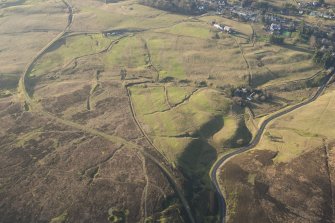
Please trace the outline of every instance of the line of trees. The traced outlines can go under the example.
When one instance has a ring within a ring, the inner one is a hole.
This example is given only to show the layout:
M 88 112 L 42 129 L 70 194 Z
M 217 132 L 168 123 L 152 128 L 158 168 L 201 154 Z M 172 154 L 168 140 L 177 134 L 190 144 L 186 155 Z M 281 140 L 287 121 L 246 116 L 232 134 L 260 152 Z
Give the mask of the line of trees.
M 196 1 L 192 0 L 139 0 L 139 3 L 145 5 L 168 11 L 191 14 L 195 13 L 197 10 L 197 8 Z
M 316 50 L 313 57 L 313 61 L 317 64 L 318 64 L 324 67 L 325 68 L 329 68 L 333 66 L 335 66 L 335 54 L 330 51 L 324 51 L 324 52 L 320 50 Z
M 281 35 L 271 34 L 269 40 L 270 43 L 278 45 L 283 45 L 284 43 L 284 37 L 280 36 Z

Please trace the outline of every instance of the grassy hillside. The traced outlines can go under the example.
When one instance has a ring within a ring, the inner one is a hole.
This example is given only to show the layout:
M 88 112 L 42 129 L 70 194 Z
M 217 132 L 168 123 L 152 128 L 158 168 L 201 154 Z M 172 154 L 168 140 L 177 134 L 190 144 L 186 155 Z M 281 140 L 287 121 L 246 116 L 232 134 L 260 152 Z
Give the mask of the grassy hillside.
M 42 75 L 46 73 L 60 68 L 60 66 L 65 66 L 70 65 L 76 59 L 91 54 L 98 53 L 102 51 L 107 48 L 113 39 L 114 38 L 106 38 L 101 34 L 94 34 L 90 35 L 86 35 L 76 36 L 70 37 L 65 40 L 64 39 L 60 40 L 54 48 L 50 50 L 50 52 L 44 55 L 38 62 L 31 74 L 31 76 L 37 76 Z
M 223 147 L 230 146 L 240 139 L 246 142 L 250 139 L 245 126 L 237 126 L 240 120 L 236 115 L 232 115 L 233 111 L 231 109 L 232 101 L 219 92 L 214 90 L 205 88 L 195 91 L 191 91 L 187 88 L 174 86 L 164 90 L 164 87 L 137 86 L 130 89 L 136 112 L 141 124 L 154 144 L 167 158 L 174 166 L 181 170 L 187 180 L 185 186 L 187 196 L 195 209 L 197 218 L 204 222 L 206 218 L 213 214 L 209 209 L 201 206 L 202 202 L 209 202 L 208 194 L 210 191 L 208 172 L 212 164 L 217 157 L 217 153 L 223 151 Z

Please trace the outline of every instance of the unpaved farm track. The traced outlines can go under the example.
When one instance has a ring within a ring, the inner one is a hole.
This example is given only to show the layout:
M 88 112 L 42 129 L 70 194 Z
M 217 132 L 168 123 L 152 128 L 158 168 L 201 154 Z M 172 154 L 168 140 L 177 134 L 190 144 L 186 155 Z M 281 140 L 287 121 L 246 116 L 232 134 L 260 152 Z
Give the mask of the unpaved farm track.
M 210 172 L 210 177 L 214 188 L 215 188 L 217 195 L 219 199 L 220 215 L 220 222 L 223 223 L 225 222 L 226 212 L 226 204 L 225 199 L 219 185 L 217 177 L 218 173 L 220 169 L 227 161 L 236 156 L 240 154 L 250 150 L 256 147 L 260 141 L 263 134 L 268 124 L 272 121 L 287 114 L 315 101 L 318 97 L 322 95 L 327 86 L 331 83 L 334 78 L 334 71 L 329 74 L 324 82 L 318 89 L 316 93 L 310 98 L 303 102 L 286 109 L 275 114 L 269 117 L 263 121 L 259 129 L 254 138 L 248 146 L 243 147 L 239 148 L 232 152 L 219 158 L 215 163 L 212 168 Z
M 66 5 L 69 14 L 68 17 L 67 25 L 64 30 L 60 33 L 52 40 L 41 50 L 37 53 L 37 54 L 27 66 L 24 71 L 20 79 L 19 86 L 18 91 L 19 89 L 19 93 L 23 94 L 23 100 L 25 100 L 25 104 L 30 108 L 32 100 L 29 95 L 26 88 L 26 83 L 27 76 L 32 70 L 35 65 L 36 61 L 45 53 L 46 53 L 48 49 L 65 35 L 69 30 L 73 22 L 74 17 L 73 13 L 73 9 L 69 2 L 66 1 L 68 0 L 62 0 L 62 2 Z
M 30 62 L 26 67 L 20 79 L 18 91 L 20 98 L 24 103 L 26 110 L 32 111 L 43 115 L 60 123 L 77 129 L 84 132 L 97 136 L 114 143 L 119 144 L 126 145 L 128 148 L 138 150 L 143 156 L 151 161 L 157 165 L 167 178 L 175 192 L 179 198 L 187 214 L 189 222 L 194 223 L 196 222 L 194 218 L 190 207 L 182 191 L 179 187 L 175 178 L 168 168 L 161 164 L 159 160 L 140 146 L 134 143 L 128 141 L 120 137 L 115 136 L 106 134 L 103 132 L 93 129 L 87 127 L 68 120 L 63 119 L 43 110 L 41 106 L 39 105 L 32 99 L 27 91 L 26 81 L 30 72 L 32 71 L 38 59 L 42 56 L 58 41 L 66 35 L 69 31 L 74 19 L 73 8 L 67 0 L 62 0 L 66 6 L 69 14 L 68 19 L 67 25 L 64 30 L 60 33 L 43 48 L 37 54 Z

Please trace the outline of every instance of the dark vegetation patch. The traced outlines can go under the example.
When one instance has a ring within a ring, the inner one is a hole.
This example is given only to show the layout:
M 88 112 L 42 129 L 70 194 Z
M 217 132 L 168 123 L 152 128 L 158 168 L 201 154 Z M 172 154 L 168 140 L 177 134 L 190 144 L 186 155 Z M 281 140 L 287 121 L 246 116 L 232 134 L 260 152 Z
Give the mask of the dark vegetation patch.
M 216 213 L 211 213 L 210 206 L 209 208 L 210 200 L 210 194 L 209 177 L 208 173 L 210 169 L 212 164 L 215 160 L 217 155 L 215 149 L 206 142 L 202 140 L 194 140 L 189 144 L 180 157 L 177 162 L 181 170 L 186 178 L 185 184 L 186 196 L 195 212 L 195 216 L 200 222 L 204 222 L 204 216 L 214 215 Z
M 193 0 L 139 0 L 140 3 L 145 5 L 149 6 L 168 11 L 180 13 L 189 14 L 194 14 L 196 11 L 196 2 Z
M 227 193 L 226 196 L 231 213 L 229 213 L 231 222 L 274 222 L 294 222 L 304 222 L 307 218 L 314 222 L 332 222 L 332 212 L 331 189 L 330 178 L 334 181 L 334 176 L 329 174 L 327 170 L 327 164 L 324 148 L 315 148 L 315 149 L 300 156 L 287 163 L 276 164 L 272 161 L 278 153 L 266 150 L 248 152 L 240 155 L 227 163 L 220 177 Z
M 247 182 L 248 172 L 241 168 L 241 166 L 235 163 L 229 162 L 225 167 L 224 172 L 225 170 L 225 177 L 230 178 L 234 178 L 235 181 L 246 182 Z
M 0 74 L 0 90 L 11 90 L 17 88 L 19 80 L 19 75 L 14 74 L 10 74 L 4 75 L 6 74 Z
M 79 104 L 83 106 L 84 107 L 87 98 L 90 93 L 90 86 L 86 85 L 82 89 L 62 95 L 58 97 L 52 97 L 47 99 L 43 99 L 42 102 L 43 107 L 50 112 L 54 113 L 55 114 L 60 114 L 64 112 L 65 110 L 69 108 L 75 104 Z
M 129 140 L 135 139 L 140 137 L 138 130 L 131 116 L 131 111 L 130 111 L 128 98 L 126 96 L 126 91 L 122 88 L 120 86 L 116 87 L 114 85 L 113 95 L 107 95 L 98 99 L 96 102 L 94 107 L 89 111 L 83 109 L 83 110 L 77 113 L 73 114 L 71 119 L 76 122 L 83 124 L 95 123 L 95 127 L 101 131 L 111 134 L 115 134 Z M 104 91 L 107 91 L 109 87 L 107 85 L 104 89 Z M 94 96 L 90 100 L 96 100 Z M 106 122 L 106 118 L 111 121 Z
M 255 151 L 254 154 L 255 159 L 260 162 L 263 166 L 268 166 L 273 164 L 273 159 L 277 156 L 278 152 L 276 152 L 268 150 L 263 150 L 261 151 Z
M 59 124 L 53 120 L 45 118 L 37 113 L 23 112 L 21 104 L 13 104 L 0 111 L 1 121 L 7 125 L 0 130 L 0 174 L 1 178 L 0 193 L 0 222 L 54 222 L 65 219 L 66 222 L 89 222 L 108 222 L 110 208 L 117 211 L 116 216 L 120 219 L 123 214 L 128 222 L 141 222 L 141 200 L 145 183 L 142 163 L 135 150 L 123 148 L 116 153 L 120 146 L 99 138 Z M 151 164 L 147 164 L 149 180 L 152 184 L 156 184 L 161 190 L 148 193 L 147 200 L 147 207 L 148 213 L 160 213 L 165 208 L 162 204 L 165 196 L 174 196 L 173 191 L 159 169 Z M 167 218 L 178 213 L 179 203 L 175 202 L 175 207 L 163 215 Z

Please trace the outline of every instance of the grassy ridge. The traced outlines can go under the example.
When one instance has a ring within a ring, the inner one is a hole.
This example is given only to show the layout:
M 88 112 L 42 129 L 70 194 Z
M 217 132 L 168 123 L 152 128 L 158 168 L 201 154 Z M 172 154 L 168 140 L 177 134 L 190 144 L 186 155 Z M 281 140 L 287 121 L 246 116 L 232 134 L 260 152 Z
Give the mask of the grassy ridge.
M 53 48 L 38 61 L 31 74 L 31 76 L 37 76 L 45 74 L 47 72 L 64 65 L 70 62 L 77 57 L 83 56 L 88 54 L 97 53 L 105 49 L 111 43 L 112 39 L 104 37 L 102 34 L 93 34 L 91 35 L 83 35 L 66 38 L 66 40 L 62 39 L 58 42 L 58 46 Z
M 188 100 L 174 108 L 169 109 L 165 97 L 163 88 L 157 87 L 148 87 L 146 88 L 140 87 L 132 87 L 131 90 L 135 108 L 140 120 L 148 133 L 152 137 L 154 142 L 170 160 L 171 162 L 176 163 L 177 159 L 183 152 L 188 144 L 192 141 L 192 137 L 199 137 L 206 134 L 205 126 L 218 116 L 226 116 L 229 112 L 231 101 L 219 93 L 213 90 L 206 89 L 197 92 Z M 174 98 L 179 97 L 181 101 L 185 96 L 185 88 L 182 88 L 174 87 L 168 91 Z M 171 90 L 175 90 L 173 94 Z
M 226 128 L 225 124 L 222 120 L 229 116 L 232 101 L 217 91 L 210 89 L 203 89 L 196 92 L 187 100 L 177 106 L 170 109 L 161 110 L 166 106 L 164 99 L 164 92 L 162 88 L 152 87 L 142 88 L 140 91 L 139 87 L 130 87 L 136 112 L 141 124 L 159 150 L 167 157 L 169 161 L 183 173 L 187 180 L 185 186 L 186 195 L 192 206 L 196 212 L 196 218 L 204 222 L 206 218 L 212 218 L 211 214 L 208 210 L 208 207 L 202 207 L 202 203 L 207 203 L 209 198 L 210 186 L 208 172 L 217 155 L 218 150 L 222 147 L 214 148 L 207 140 L 218 131 Z M 168 87 L 168 95 L 171 95 L 177 103 L 185 98 L 185 93 L 189 92 L 187 88 L 174 86 L 175 87 Z M 146 114 L 148 108 L 154 112 L 150 114 Z M 233 119 L 234 115 L 229 118 Z M 221 141 L 216 144 L 221 144 Z
M 147 41 L 151 53 L 152 63 L 161 71 L 160 74 L 161 79 L 165 77 L 172 77 L 176 79 L 205 80 L 210 76 L 217 80 L 232 83 L 240 83 L 244 81 L 243 79 L 246 74 L 246 67 L 240 54 L 238 47 L 231 38 L 228 37 L 222 40 L 218 41 L 210 39 L 189 36 L 189 33 L 185 32 L 184 33 L 182 28 L 179 32 L 183 35 L 175 34 L 168 31 L 146 34 L 144 37 Z M 200 26 L 204 32 L 208 32 L 210 26 L 205 27 Z
M 195 89 L 192 87 L 185 87 L 169 86 L 168 88 L 167 86 L 167 91 L 169 102 L 172 106 L 176 105 L 180 103 L 188 97 Z
M 137 4 L 132 1 L 123 1 L 118 3 L 112 4 L 103 5 L 103 7 L 94 7 L 84 4 L 81 8 L 80 14 L 90 15 L 87 17 L 85 16 L 83 20 L 78 20 L 74 21 L 74 29 L 85 29 L 94 30 L 99 29 L 103 30 L 110 29 L 132 29 L 139 30 L 137 29 L 159 28 L 169 26 L 181 21 L 187 17 L 181 15 L 171 14 L 149 7 L 139 4 Z
M 131 92 L 137 111 L 142 114 L 147 114 L 155 112 L 159 112 L 167 109 L 168 105 L 165 99 L 164 92 L 164 88 L 162 87 L 149 87 L 145 88 L 142 86 L 136 86 L 131 88 Z
M 105 56 L 104 61 L 107 68 L 119 67 L 134 68 L 144 68 L 147 63 L 146 57 L 147 57 L 144 47 L 143 43 L 138 37 L 132 36 L 119 41 L 113 48 L 113 50 L 111 51 Z

